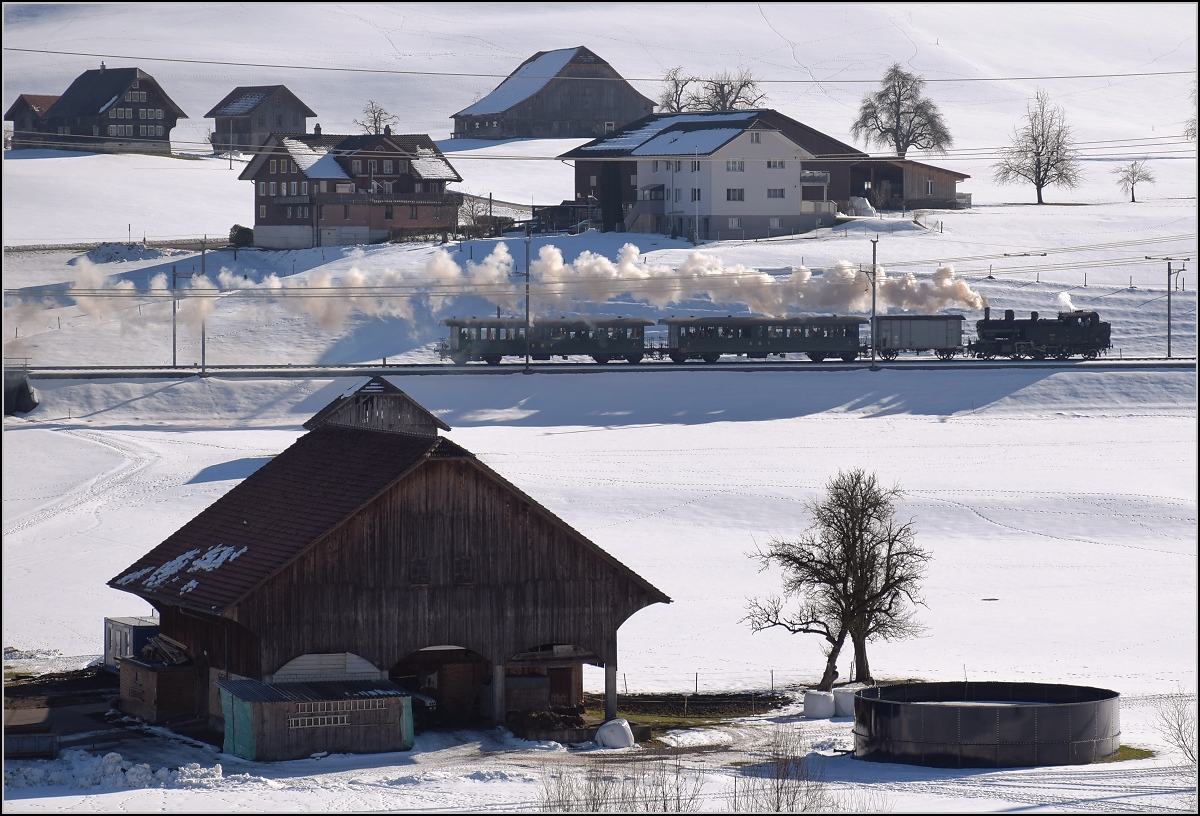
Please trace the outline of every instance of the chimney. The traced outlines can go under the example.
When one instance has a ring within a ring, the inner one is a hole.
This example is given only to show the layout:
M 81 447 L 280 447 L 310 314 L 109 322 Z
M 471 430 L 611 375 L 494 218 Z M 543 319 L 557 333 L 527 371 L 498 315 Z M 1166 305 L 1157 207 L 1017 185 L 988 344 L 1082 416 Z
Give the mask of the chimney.
M 383 135 L 388 136 L 392 135 L 391 134 L 391 129 L 390 125 L 384 125 Z
M 313 135 L 317 137 L 321 137 L 321 127 L 319 123 L 314 124 Z
M 100 68 L 100 72 L 103 73 L 105 70 L 105 65 L 103 61 L 102 60 Z
M 990 307 L 986 306 L 984 308 L 984 320 L 990 320 Z

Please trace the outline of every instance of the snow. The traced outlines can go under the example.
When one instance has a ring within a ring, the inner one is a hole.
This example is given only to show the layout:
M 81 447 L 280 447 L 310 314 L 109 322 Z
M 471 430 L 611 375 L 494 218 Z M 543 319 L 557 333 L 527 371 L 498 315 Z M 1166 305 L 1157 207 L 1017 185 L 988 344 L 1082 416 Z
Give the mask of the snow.
M 782 711 L 665 735 L 704 781 L 703 809 L 724 811 L 734 776 L 778 724 L 803 731 L 826 781 L 845 795 L 876 794 L 894 812 L 1194 810 L 1194 782 L 1153 724 L 1158 700 L 1197 691 L 1196 300 L 1192 260 L 1171 299 L 1174 353 L 1192 366 L 1152 371 L 1128 361 L 1165 356 L 1166 257 L 1197 257 L 1195 144 L 1175 155 L 1141 146 L 1088 157 L 1081 189 L 1051 192 L 1052 205 L 1033 207 L 1031 189 L 994 187 L 986 158 L 926 159 L 971 174 L 974 209 L 866 218 L 797 238 L 693 245 L 658 235 L 535 236 L 529 243 L 532 281 L 572 280 L 580 298 L 534 297 L 553 312 L 636 316 L 747 313 L 749 302 L 805 310 L 830 282 L 877 257 L 886 277 L 880 313 L 898 313 L 912 292 L 961 284 L 944 310 L 980 318 L 973 294 L 1018 313 L 1089 307 L 1113 324 L 1112 367 L 1024 368 L 998 363 L 991 370 L 687 371 L 647 362 L 637 376 L 611 368 L 525 377 L 393 374 L 391 381 L 452 427 L 449 437 L 674 599 L 637 612 L 619 630 L 621 690 L 642 692 L 790 689 L 797 701 Z M 220 297 L 201 301 L 183 278 L 176 332 L 181 365 L 435 362 L 442 317 L 523 309 L 524 241 L 386 245 L 275 252 L 152 253 L 128 240 L 227 234 L 231 223 L 253 223 L 253 196 L 240 162 L 203 156 L 185 134 L 207 122 L 184 120 L 174 158 L 25 151 L 4 153 L 5 357 L 50 365 L 169 365 L 172 353 L 170 276 L 204 272 Z M 651 77 L 680 62 L 715 71 L 749 58 L 762 75 L 873 78 L 896 59 L 933 78 L 1092 74 L 1196 67 L 1193 5 L 1040 6 L 1038 28 L 1008 7 L 899 4 L 729 15 L 727 9 L 638 7 L 641 29 L 688 29 L 647 49 L 617 33 L 594 44 L 586 31 L 612 31 L 609 8 L 548 7 L 310 5 L 281 16 L 256 5 L 215 14 L 196 4 L 162 4 L 130 15 L 110 6 L 5 6 L 6 45 L 155 54 L 158 30 L 186 30 L 227 61 L 302 62 L 312 58 L 314 30 L 358 49 L 320 52 L 325 64 L 358 68 L 366 49 L 382 50 L 401 67 L 504 73 L 534 51 L 584 42 L 626 76 Z M 3 639 L 6 670 L 61 671 L 98 661 L 105 618 L 150 615 L 146 602 L 104 584 L 303 434 L 302 423 L 362 377 L 87 377 L 37 378 L 40 407 L 4 421 Z M 933 556 L 919 616 L 928 631 L 914 640 L 871 645 L 872 668 L 882 678 L 1021 680 L 1099 685 L 1122 693 L 1122 743 L 1159 751 L 1154 758 L 1083 767 L 950 771 L 853 761 L 850 718 L 804 719 L 800 698 L 824 665 L 816 639 L 746 629 L 745 602 L 780 586 L 745 556 L 759 543 L 805 529 L 804 506 L 838 470 L 859 465 L 907 491 L 900 508 Z M 537 811 L 543 775 L 605 756 L 643 757 L 644 751 L 526 742 L 499 728 L 420 733 L 411 752 L 256 764 L 144 725 L 143 736 L 111 752 L 68 749 L 56 760 L 5 760 L 4 812 L 351 812 L 371 810 Z M 1049 87 L 1085 140 L 1146 139 L 1179 132 L 1190 76 L 1056 80 Z M 582 140 L 439 141 L 469 191 L 516 203 L 573 197 L 573 167 L 556 159 Z M 205 110 L 234 84 L 281 80 L 321 113 L 325 132 L 348 132 L 366 97 L 388 102 L 398 76 L 355 75 L 353 94 L 341 74 L 262 76 L 228 65 L 216 83 L 195 66 L 145 65 L 186 111 Z M 963 148 L 1002 145 L 1037 83 L 1012 81 L 930 85 Z M 843 141 L 863 85 L 770 85 L 771 106 Z M 407 132 L 435 132 L 491 78 L 426 77 L 404 86 Z M 6 52 L 7 93 L 59 92 L 95 60 Z M 1109 169 L 1146 149 L 1158 180 L 1124 201 Z M 236 555 L 216 543 L 177 568 L 190 579 Z M 16 245 L 111 241 L 105 252 L 8 249 Z M 130 299 L 62 295 L 67 286 L 137 294 Z M 879 39 L 868 54 L 845 55 L 866 29 Z M 867 291 L 843 298 L 852 315 L 870 310 Z M 261 54 L 263 25 L 280 35 L 271 54 Z M 341 285 L 356 294 L 336 300 L 311 295 Z M 493 298 L 463 292 L 467 283 L 493 285 Z M 588 668 L 584 687 L 602 690 L 602 671 Z M 407 49 L 437 31 L 437 46 Z
M 584 151 L 631 150 L 655 140 L 665 131 L 673 127 L 686 124 L 732 121 L 743 122 L 753 118 L 754 114 L 750 113 L 730 113 L 689 114 L 685 113 L 651 120 L 639 127 L 607 138 L 602 143 L 581 148 Z
M 338 163 L 331 153 L 331 148 L 320 146 L 312 146 L 294 139 L 283 138 L 281 142 L 299 168 L 308 178 L 323 179 L 346 179 L 350 178 Z
M 484 115 L 501 113 L 526 100 L 538 92 L 566 66 L 578 51 L 578 47 L 547 52 L 522 66 L 485 97 L 459 112 L 456 116 Z
M 718 149 L 741 132 L 738 128 L 714 128 L 712 129 L 664 133 L 656 136 L 632 151 L 631 155 L 640 156 L 670 155 L 674 156 L 691 154 L 706 155 Z

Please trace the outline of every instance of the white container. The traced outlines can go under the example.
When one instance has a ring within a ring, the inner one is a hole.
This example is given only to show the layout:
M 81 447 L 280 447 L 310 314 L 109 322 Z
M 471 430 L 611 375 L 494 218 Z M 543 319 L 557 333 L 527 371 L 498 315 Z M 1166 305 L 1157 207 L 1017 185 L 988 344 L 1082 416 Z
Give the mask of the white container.
M 601 747 L 608 748 L 628 748 L 636 744 L 628 721 L 624 719 L 615 719 L 607 722 L 598 727 L 595 738 L 596 743 Z
M 840 717 L 852 717 L 854 714 L 854 695 L 858 689 L 835 689 L 833 692 L 835 704 L 835 716 Z
M 806 691 L 804 696 L 803 709 L 805 718 L 822 719 L 832 718 L 835 714 L 835 697 L 832 692 L 818 691 Z

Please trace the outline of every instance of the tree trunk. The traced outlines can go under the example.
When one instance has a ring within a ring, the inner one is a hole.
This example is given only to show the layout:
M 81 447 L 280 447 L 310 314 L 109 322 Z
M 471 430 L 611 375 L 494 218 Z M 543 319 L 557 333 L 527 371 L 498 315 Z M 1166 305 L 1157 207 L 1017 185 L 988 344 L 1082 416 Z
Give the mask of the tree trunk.
M 1037 202 L 1039 205 L 1043 204 L 1042 189 L 1044 189 L 1040 186 L 1036 186 Z
M 1130 186 L 1131 198 L 1131 203 L 1136 203 L 1136 198 L 1135 189 L 1133 185 Z
M 826 665 L 822 679 L 817 689 L 821 691 L 831 691 L 837 676 L 836 663 L 846 638 L 846 631 L 843 627 L 840 631 L 835 642 L 831 644 L 828 652 Z
M 869 663 L 866 647 L 866 635 L 851 632 L 851 638 L 853 643 L 855 666 L 855 680 L 860 683 L 872 684 L 874 682 L 870 672 Z

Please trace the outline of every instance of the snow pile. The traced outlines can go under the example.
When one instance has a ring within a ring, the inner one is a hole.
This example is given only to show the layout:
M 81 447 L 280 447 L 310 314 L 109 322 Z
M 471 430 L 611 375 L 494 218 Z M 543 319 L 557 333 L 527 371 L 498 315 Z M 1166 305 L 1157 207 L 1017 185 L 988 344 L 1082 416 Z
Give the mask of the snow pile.
M 848 215 L 856 216 L 877 217 L 878 213 L 866 198 L 862 197 L 853 196 L 848 199 Z
M 119 753 L 111 752 L 100 758 L 81 749 L 70 749 L 62 752 L 58 759 L 24 765 L 5 763 L 4 780 L 5 786 L 11 788 L 25 788 L 45 786 L 64 787 L 70 789 L 91 789 L 112 790 L 156 787 L 167 788 L 211 788 L 226 787 L 229 781 L 249 781 L 253 778 L 244 774 L 225 777 L 220 764 L 207 768 L 193 762 L 174 770 L 163 767 L 155 769 L 145 763 L 133 763 L 124 759 Z
M 144 243 L 124 243 L 104 242 L 81 256 L 94 263 L 106 263 L 151 260 L 167 257 L 191 254 L 184 250 L 162 249 L 148 246 Z M 70 263 L 75 264 L 79 259 L 75 259 Z

